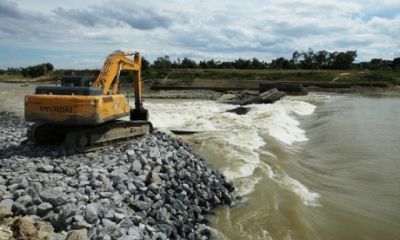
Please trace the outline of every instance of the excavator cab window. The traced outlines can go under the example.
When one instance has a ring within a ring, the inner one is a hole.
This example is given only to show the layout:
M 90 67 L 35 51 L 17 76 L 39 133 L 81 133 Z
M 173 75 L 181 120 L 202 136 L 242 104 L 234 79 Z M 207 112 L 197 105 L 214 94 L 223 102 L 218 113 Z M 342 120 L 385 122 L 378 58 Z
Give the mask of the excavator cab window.
M 61 86 L 76 87 L 92 87 L 92 86 L 96 79 L 94 77 L 78 76 L 63 76 L 61 80 Z

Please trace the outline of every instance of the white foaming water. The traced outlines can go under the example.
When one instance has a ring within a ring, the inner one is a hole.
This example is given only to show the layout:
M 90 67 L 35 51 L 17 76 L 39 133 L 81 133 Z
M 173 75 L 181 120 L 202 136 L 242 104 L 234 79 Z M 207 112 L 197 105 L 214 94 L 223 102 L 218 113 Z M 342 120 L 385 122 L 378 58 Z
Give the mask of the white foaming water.
M 301 200 L 304 205 L 311 206 L 315 207 L 320 206 L 318 199 L 320 196 L 320 194 L 312 192 L 305 186 L 298 181 L 294 179 L 289 177 L 280 167 L 276 166 L 274 168 L 276 169 L 274 169 L 269 165 L 265 163 L 261 163 L 262 168 L 266 171 L 271 179 L 278 183 L 281 187 L 286 188 L 292 191 L 297 195 L 299 196 Z
M 248 105 L 252 109 L 245 115 L 240 115 L 225 112 L 239 106 L 218 103 L 211 101 L 176 101 L 176 103 L 151 103 L 147 102 L 146 107 L 150 112 L 150 120 L 155 127 L 167 129 L 195 130 L 200 132 L 192 136 L 202 142 L 201 151 L 206 152 L 211 152 L 219 162 L 219 170 L 229 179 L 234 180 L 238 195 L 244 196 L 253 192 L 256 184 L 261 180 L 261 176 L 253 176 L 256 168 L 266 169 L 270 178 L 277 182 L 283 187 L 290 189 L 297 194 L 305 205 L 314 206 L 318 205 L 316 199 L 320 196 L 316 193 L 312 193 L 302 184 L 286 175 L 286 173 L 276 174 L 271 167 L 260 160 L 260 148 L 266 144 L 265 139 L 273 137 L 286 148 L 290 147 L 294 142 L 308 141 L 304 131 L 298 127 L 300 123 L 296 120 L 296 116 L 312 114 L 316 106 L 305 102 L 297 101 L 284 100 L 271 104 Z

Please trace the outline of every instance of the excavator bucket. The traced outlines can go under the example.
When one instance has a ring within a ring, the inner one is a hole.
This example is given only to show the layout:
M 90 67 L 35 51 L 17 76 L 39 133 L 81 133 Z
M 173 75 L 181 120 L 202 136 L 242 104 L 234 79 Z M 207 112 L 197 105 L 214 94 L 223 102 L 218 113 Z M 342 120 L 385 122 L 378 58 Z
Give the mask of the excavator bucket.
M 149 119 L 149 114 L 147 109 L 131 109 L 130 112 L 130 120 L 133 121 L 137 121 L 139 120 L 144 121 L 148 121 Z

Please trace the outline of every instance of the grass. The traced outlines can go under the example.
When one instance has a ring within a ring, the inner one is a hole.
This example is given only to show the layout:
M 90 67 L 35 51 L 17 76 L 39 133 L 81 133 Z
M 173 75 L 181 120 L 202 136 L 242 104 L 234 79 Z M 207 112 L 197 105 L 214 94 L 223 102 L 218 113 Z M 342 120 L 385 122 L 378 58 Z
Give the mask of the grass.
M 35 78 L 27 77 L 25 77 L 21 74 L 4 74 L 0 75 L 0 82 L 20 83 L 31 82 L 44 82 L 53 81 L 58 78 L 58 74 L 54 72 L 53 72 L 49 74 L 48 75 Z
M 231 69 L 227 70 L 215 69 L 172 69 L 167 72 L 163 69 L 163 77 L 169 79 L 179 80 L 183 83 L 195 79 L 220 80 L 241 80 L 239 81 L 248 80 L 275 81 L 315 82 L 322 82 L 326 83 L 330 82 L 345 83 L 377 83 L 379 82 L 400 85 L 400 72 L 392 71 L 367 71 L 350 70 L 346 71 L 342 70 L 239 70 Z M 159 81 L 160 84 L 166 81 Z

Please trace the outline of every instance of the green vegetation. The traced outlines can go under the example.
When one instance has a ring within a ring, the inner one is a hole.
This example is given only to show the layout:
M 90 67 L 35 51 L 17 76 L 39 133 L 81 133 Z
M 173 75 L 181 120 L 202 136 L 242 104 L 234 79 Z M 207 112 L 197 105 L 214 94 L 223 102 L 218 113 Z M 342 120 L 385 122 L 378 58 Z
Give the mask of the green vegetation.
M 53 71 L 54 67 L 51 63 L 45 63 L 37 65 L 34 66 L 30 66 L 26 68 L 21 68 L 21 72 L 24 77 L 25 77 L 29 76 L 33 78 L 36 77 L 45 76 L 46 74 L 47 73 Z
M 373 59 L 369 62 L 354 64 L 354 60 L 357 56 L 357 51 L 335 52 L 320 51 L 315 52 L 310 48 L 306 51 L 298 52 L 294 52 L 290 60 L 282 57 L 274 59 L 269 63 L 254 58 L 250 59 L 246 59 L 240 58 L 231 62 L 224 62 L 213 60 L 203 60 L 198 63 L 185 57 L 172 62 L 168 54 L 163 57 L 158 57 L 152 64 L 142 56 L 142 79 L 155 79 L 155 84 L 188 85 L 193 79 L 228 80 L 293 81 L 300 82 L 328 82 L 347 83 L 366 84 L 387 83 L 396 85 L 400 85 L 400 58 L 396 58 L 392 61 L 379 59 Z M 0 70 L 0 81 L 8 81 L 12 82 L 25 81 L 53 81 L 63 75 L 76 75 L 97 76 L 101 70 L 55 70 L 50 62 L 24 68 L 9 68 L 6 70 Z M 121 80 L 128 83 L 132 77 L 132 72 L 128 71 L 121 71 Z
M 353 83 L 357 84 L 366 83 L 387 83 L 396 85 L 400 85 L 400 72 L 378 70 L 376 71 L 366 71 L 352 70 L 348 71 L 338 70 L 239 70 L 201 69 L 171 69 L 168 71 L 163 70 L 162 74 L 169 74 L 162 79 L 171 79 L 178 80 L 182 86 L 187 85 L 191 80 L 196 79 L 223 80 L 241 81 L 246 80 L 275 81 L 315 82 L 320 82 Z M 171 82 L 170 85 L 177 85 L 177 82 Z M 158 84 L 166 84 L 165 82 L 159 81 Z

